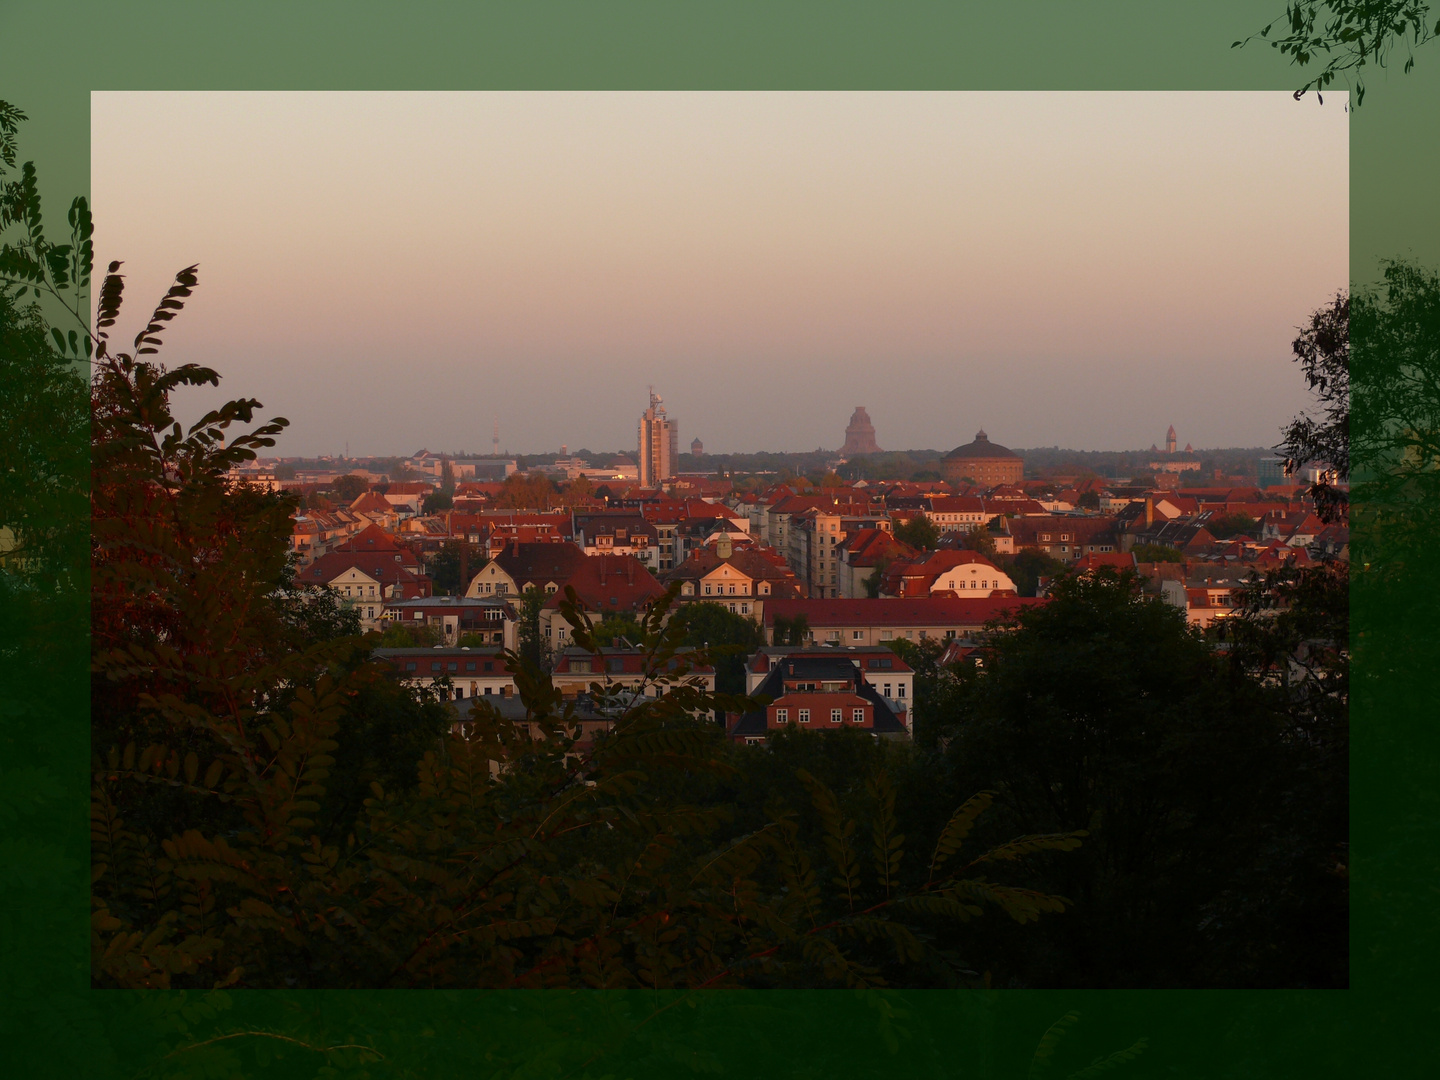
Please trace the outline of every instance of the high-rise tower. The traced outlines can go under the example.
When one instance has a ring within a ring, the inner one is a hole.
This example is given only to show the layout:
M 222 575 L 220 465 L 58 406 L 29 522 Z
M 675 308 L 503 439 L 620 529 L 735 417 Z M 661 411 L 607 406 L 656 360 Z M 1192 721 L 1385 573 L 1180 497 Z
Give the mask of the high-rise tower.
M 678 460 L 678 423 L 667 417 L 662 400 L 650 387 L 650 405 L 642 415 L 639 423 L 638 444 L 638 477 L 642 488 L 654 487 L 674 476 L 675 465 Z

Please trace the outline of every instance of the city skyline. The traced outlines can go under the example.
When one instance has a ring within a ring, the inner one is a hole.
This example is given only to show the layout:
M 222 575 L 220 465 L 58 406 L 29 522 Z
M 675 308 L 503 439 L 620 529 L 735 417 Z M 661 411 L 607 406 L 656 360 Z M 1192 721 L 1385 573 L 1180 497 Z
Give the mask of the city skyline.
M 495 420 L 511 453 L 540 453 L 560 444 L 623 447 L 633 442 L 636 389 L 653 382 L 710 453 L 833 448 L 856 399 L 864 398 L 881 447 L 950 449 L 984 426 L 1010 445 L 1132 450 L 1155 442 L 1152 416 L 1163 414 L 1200 446 L 1268 446 L 1308 398 L 1288 350 L 1295 327 L 1348 281 L 1347 117 L 1342 93 L 1317 106 L 1282 93 L 328 94 L 96 93 L 92 113 L 98 259 L 123 258 L 130 292 L 144 308 L 180 267 L 199 262 L 201 286 L 168 341 L 171 360 L 208 363 L 225 378 L 220 390 L 187 395 L 195 412 L 223 395 L 253 396 L 292 422 L 275 455 L 403 456 L 424 445 L 487 446 Z M 163 122 L 168 140 L 138 162 L 123 150 Z

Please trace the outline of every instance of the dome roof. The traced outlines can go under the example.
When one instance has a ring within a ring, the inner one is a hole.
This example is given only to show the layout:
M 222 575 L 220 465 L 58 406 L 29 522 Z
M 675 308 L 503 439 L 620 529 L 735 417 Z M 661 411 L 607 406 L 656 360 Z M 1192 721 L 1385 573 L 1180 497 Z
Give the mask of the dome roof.
M 972 442 L 958 447 L 945 455 L 944 460 L 971 458 L 1019 458 L 1020 456 L 1006 447 L 990 442 L 985 432 L 981 429 Z

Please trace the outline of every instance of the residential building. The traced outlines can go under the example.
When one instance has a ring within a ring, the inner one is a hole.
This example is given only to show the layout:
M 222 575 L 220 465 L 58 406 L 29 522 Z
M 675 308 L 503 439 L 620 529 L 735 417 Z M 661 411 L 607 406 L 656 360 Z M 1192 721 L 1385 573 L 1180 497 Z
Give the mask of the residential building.
M 645 566 L 632 556 L 601 555 L 580 556 L 568 577 L 560 581 L 558 589 L 551 589 L 548 580 L 542 590 L 550 595 L 541 610 L 539 619 L 542 638 L 553 651 L 573 645 L 572 626 L 558 608 L 567 587 L 573 589 L 582 611 L 597 623 L 612 614 L 629 615 L 639 620 L 651 603 L 663 594 L 664 588 Z
M 593 683 L 629 689 L 644 689 L 645 696 L 658 697 L 667 686 L 648 681 L 646 669 L 650 654 L 640 648 L 602 647 L 598 654 L 572 645 L 557 652 L 551 676 L 552 684 L 567 698 L 589 693 Z M 698 687 L 713 693 L 715 688 L 715 667 L 697 662 L 694 648 L 681 648 L 659 673 L 674 684 L 684 684 Z
M 802 595 L 800 584 L 793 571 L 753 549 L 737 548 L 727 535 L 715 543 L 696 550 L 678 567 L 663 576 L 664 584 L 681 581 L 679 603 L 710 602 L 721 604 L 731 612 L 761 621 L 765 603 L 771 598 L 796 598 Z
M 888 527 L 858 529 L 849 533 L 837 549 L 839 568 L 839 596 L 843 598 L 863 598 L 870 595 L 869 588 L 871 580 L 878 570 L 898 560 L 913 558 L 919 554 L 918 550 L 896 539 Z
M 1121 547 L 1114 519 L 1104 517 L 1057 515 L 1009 518 L 1006 525 L 1014 551 L 1028 549 L 1037 550 L 1063 562 L 1073 562 L 1088 554 L 1115 551 Z
M 887 701 L 895 713 L 903 715 L 907 728 L 911 726 L 909 710 L 914 700 L 914 669 L 892 650 L 883 646 L 861 647 L 848 646 L 839 652 L 859 668 L 867 680 Z M 790 657 L 836 657 L 836 650 L 822 647 L 764 646 L 749 658 L 746 665 L 746 695 L 754 695 L 775 665 Z
M 490 561 L 473 577 L 466 590 L 466 597 L 478 598 L 491 597 L 514 598 L 533 587 L 546 594 L 556 593 L 575 575 L 587 558 L 578 546 L 567 541 L 549 542 L 527 542 L 515 541 L 493 553 Z
M 947 595 L 972 595 L 1015 592 L 1015 585 L 1012 579 L 989 559 L 974 550 L 937 550 L 908 560 L 896 560 L 885 570 L 880 587 L 881 597 L 914 598 Z
M 485 645 L 514 648 L 516 644 L 515 610 L 502 598 L 440 597 L 428 596 L 408 599 L 390 599 L 383 604 L 381 617 L 385 623 L 413 628 L 429 628 L 438 632 L 444 645 L 454 645 L 467 635 L 477 635 Z
M 876 690 L 860 666 L 847 655 L 799 654 L 776 659 L 755 692 L 770 699 L 769 704 L 740 715 L 727 715 L 727 733 L 734 742 L 749 745 L 763 745 L 768 736 L 793 724 L 799 729 L 815 731 L 862 730 L 876 737 L 906 739 L 910 735 L 905 712 L 900 712 Z
M 881 645 L 892 640 L 942 640 L 981 633 L 990 622 L 1043 600 L 998 595 L 972 598 L 934 597 L 919 599 L 816 599 L 772 600 L 765 608 L 763 620 L 764 640 L 773 644 L 776 620 L 792 623 L 801 616 L 808 627 L 808 642 L 836 647 Z
M 374 651 L 373 656 L 389 665 L 400 679 L 421 687 L 432 689 L 445 700 L 483 697 L 508 698 L 516 693 L 513 676 L 507 669 L 500 648 L 476 649 L 466 647 L 404 648 L 381 648 Z

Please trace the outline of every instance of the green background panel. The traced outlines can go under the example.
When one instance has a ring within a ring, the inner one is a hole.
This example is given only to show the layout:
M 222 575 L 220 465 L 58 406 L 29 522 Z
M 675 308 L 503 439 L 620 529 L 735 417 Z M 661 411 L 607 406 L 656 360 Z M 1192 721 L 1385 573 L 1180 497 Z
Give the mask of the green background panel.
M 12 993 L 0 1061 L 24 1062 L 27 1075 L 614 1075 L 882 1075 L 1025 1077 L 1045 1029 L 1072 1009 L 1081 1014 L 1042 1075 L 1062 1076 L 1146 1037 L 1146 1052 L 1117 1070 L 1117 1076 L 1353 1076 L 1419 1072 L 1435 1056 L 1423 1046 L 1440 1004 L 1435 984 L 1437 850 L 1434 809 L 1416 794 L 1440 790 L 1428 673 L 1396 672 L 1354 717 L 1355 861 L 1351 992 L 1222 992 L 709 993 L 689 999 L 634 993 L 238 993 L 220 996 L 89 992 L 75 954 L 87 932 L 77 916 L 73 936 L 4 953 L 40 969 L 3 976 Z M 488 88 L 1205 90 L 1294 88 L 1297 74 L 1268 46 L 1229 47 L 1283 9 L 1282 3 L 1133 1 L 966 5 L 931 3 L 489 3 L 0 3 L 0 95 L 26 110 L 21 156 L 36 160 L 52 219 L 88 182 L 89 91 L 109 89 L 484 89 Z M 1439 170 L 1440 45 L 1421 48 L 1414 73 L 1368 71 L 1366 103 L 1351 119 L 1351 276 L 1373 281 L 1379 258 L 1398 255 L 1440 265 Z M 84 915 L 87 847 L 82 806 L 50 823 L 64 831 L 70 863 L 32 867 L 74 887 L 69 911 Z M 74 708 L 56 745 L 74 747 L 73 776 L 83 775 L 86 716 Z M 26 873 L 23 845 L 12 845 L 7 883 Z M 342 1048 L 342 1043 L 374 1046 L 382 1057 Z M 54 677 L 84 681 L 85 671 L 74 666 Z M 5 933 L 30 924 L 8 911 Z

